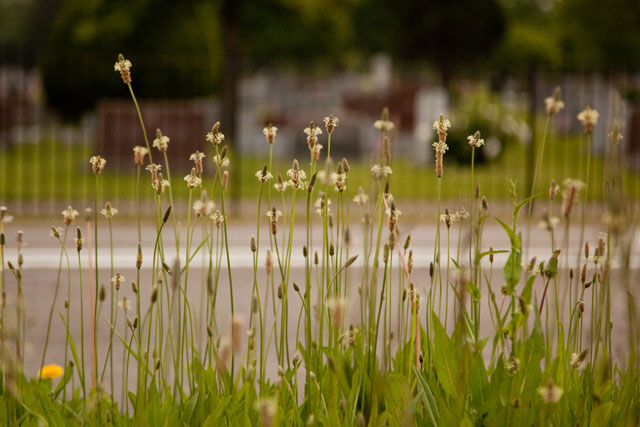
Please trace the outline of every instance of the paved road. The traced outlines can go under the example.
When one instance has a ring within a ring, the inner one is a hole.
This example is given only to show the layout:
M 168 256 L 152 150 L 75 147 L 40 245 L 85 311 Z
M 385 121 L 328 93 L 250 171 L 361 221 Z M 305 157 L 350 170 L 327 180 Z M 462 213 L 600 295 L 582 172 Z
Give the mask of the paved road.
M 38 368 L 46 334 L 47 319 L 54 294 L 61 246 L 49 234 L 49 228 L 39 224 L 14 222 L 7 230 L 7 243 L 5 257 L 15 263 L 16 255 L 15 229 L 24 230 L 23 266 L 27 324 L 26 373 L 33 376 Z M 247 317 L 250 309 L 253 274 L 249 241 L 255 230 L 255 224 L 232 224 L 229 228 L 230 252 L 234 285 L 235 309 Z M 433 256 L 434 226 L 401 224 L 403 234 L 411 233 L 415 268 L 412 278 L 424 293 L 427 281 L 427 267 Z M 113 231 L 114 251 L 113 270 L 124 275 L 128 283 L 135 278 L 137 229 L 129 225 L 115 224 Z M 67 282 L 65 262 L 53 320 L 47 362 L 62 364 L 64 356 L 64 329 L 58 313 L 63 311 Z M 67 243 L 71 273 L 71 305 L 72 315 L 71 332 L 79 338 L 79 278 L 77 254 L 70 235 Z M 155 228 L 151 224 L 143 226 L 143 246 L 144 260 L 141 273 L 143 313 L 147 308 L 150 289 L 143 284 L 150 282 Z M 216 317 L 221 334 L 228 334 L 230 327 L 230 316 L 226 261 L 223 257 Z M 197 255 L 193 260 L 187 293 L 195 311 L 203 306 L 203 259 Z M 613 306 L 621 308 L 614 311 L 614 321 L 620 346 L 626 340 L 626 299 L 624 291 L 616 287 L 612 296 Z M 295 248 L 292 255 L 292 281 L 304 282 L 304 260 L 301 249 L 305 239 L 305 229 L 295 227 L 293 240 Z M 102 228 L 99 235 L 99 284 L 108 284 L 111 270 L 108 229 Z M 533 227 L 529 253 L 541 260 L 549 259 L 550 234 Z M 510 243 L 503 229 L 495 224 L 488 224 L 484 232 L 483 248 L 507 249 Z M 93 253 L 85 250 L 81 253 L 86 325 L 89 325 L 90 280 L 88 269 L 89 257 L 93 258 Z M 363 261 L 361 256 L 350 272 L 349 301 L 357 301 L 358 274 Z M 15 280 L 5 271 L 8 313 L 15 309 L 16 291 Z M 267 231 L 264 227 L 261 232 L 259 271 L 260 283 L 264 292 L 264 261 L 268 238 Z M 502 274 L 501 269 L 507 254 L 498 254 L 495 258 L 493 278 L 496 290 L 500 288 Z M 168 223 L 164 232 L 165 252 L 169 260 L 175 252 L 172 227 Z M 103 360 L 108 344 L 107 325 L 100 322 L 99 359 Z M 351 254 L 362 253 L 362 234 L 358 232 L 359 225 L 355 224 L 352 233 Z M 117 347 L 114 374 L 119 385 L 122 372 L 122 346 L 118 343 Z M 296 298 L 291 298 L 291 328 L 294 332 L 300 305 Z M 637 281 L 640 264 L 640 253 L 637 249 L 632 256 L 633 279 Z M 356 322 L 359 315 L 357 303 L 350 303 L 346 319 L 350 322 Z M 571 229 L 571 262 L 575 263 L 578 229 Z M 590 225 L 586 232 L 586 239 L 595 247 L 599 229 Z M 491 323 L 485 309 L 482 330 L 485 337 L 491 333 Z M 133 301 L 134 296 L 129 285 L 124 284 L 119 295 Z M 110 308 L 110 298 L 108 294 L 101 312 L 108 316 Z M 321 230 L 315 227 L 313 234 L 315 243 L 321 240 Z M 457 241 L 458 228 L 453 227 L 451 235 L 452 242 Z M 117 327 L 121 332 L 124 328 L 123 317 L 120 313 Z M 536 283 L 537 294 L 542 294 L 541 283 Z M 294 349 L 295 337 L 290 336 L 290 347 Z M 614 263 L 614 279 L 620 274 Z M 197 245 L 200 239 L 198 230 L 194 239 Z M 271 363 L 270 372 L 275 373 L 275 363 Z M 488 266 L 489 260 L 486 256 L 483 265 Z M 11 328 L 11 315 L 6 327 Z M 446 244 L 446 232 L 441 239 Z M 457 250 L 452 246 L 452 257 Z

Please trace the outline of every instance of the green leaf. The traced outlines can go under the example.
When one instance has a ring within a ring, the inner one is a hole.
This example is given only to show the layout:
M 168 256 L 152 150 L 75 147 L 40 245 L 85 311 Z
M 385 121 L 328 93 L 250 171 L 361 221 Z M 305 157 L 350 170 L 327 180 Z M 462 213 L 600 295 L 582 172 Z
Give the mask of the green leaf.
M 531 399 L 542 379 L 542 373 L 540 363 L 545 355 L 545 343 L 537 308 L 534 311 L 536 315 L 533 331 L 520 348 L 519 355 L 521 363 L 516 382 L 518 386 L 517 394 L 511 398 L 519 396 L 523 402 Z
M 73 368 L 70 364 L 69 366 L 65 367 L 64 374 L 61 380 L 60 380 L 53 393 L 53 395 L 57 398 L 60 393 L 68 383 L 71 379 L 73 375 Z
M 531 201 L 542 193 L 537 193 L 523 200 L 516 205 L 514 206 L 513 215 L 514 218 L 518 218 L 517 217 L 521 208 L 525 205 L 530 201 Z
M 488 389 L 489 385 L 488 376 L 481 352 L 479 351 L 473 354 L 472 364 L 470 372 L 469 383 L 471 402 L 472 407 L 476 409 L 479 413 L 483 406 L 487 396 L 488 396 Z
M 479 301 L 481 297 L 480 292 L 478 288 L 475 283 L 471 282 L 469 282 L 467 286 L 467 290 L 471 296 L 474 302 L 475 301 Z
M 521 241 L 519 237 L 511 227 L 498 218 L 494 218 L 500 223 L 507 233 L 509 237 L 511 244 L 512 250 L 515 248 L 521 249 Z
M 526 304 L 531 304 L 532 291 L 532 287 L 535 280 L 537 276 L 537 273 L 532 275 L 527 279 L 524 288 L 521 294 L 521 298 L 525 301 Z
M 435 312 L 432 315 L 434 330 L 434 340 L 433 359 L 439 382 L 446 393 L 451 396 L 457 397 L 457 389 L 456 385 L 458 376 L 458 363 L 454 358 L 458 351 L 453 342 L 447 334 L 440 322 Z
M 608 402 L 595 407 L 591 413 L 589 425 L 596 426 L 604 426 L 609 424 L 614 403 L 612 402 Z
M 45 393 L 41 388 L 37 393 L 41 405 L 43 409 L 44 413 L 44 418 L 46 419 L 49 426 L 64 427 L 65 425 L 64 421 L 61 417 L 53 403 L 51 399 Z
M 522 254 L 520 249 L 513 249 L 504 267 L 503 272 L 504 278 L 507 284 L 507 294 L 512 295 L 516 285 L 517 285 L 520 280 L 522 273 Z
M 481 259 L 486 256 L 493 254 L 507 253 L 510 251 L 506 250 L 491 250 L 483 252 L 479 255 L 479 259 Z
M 459 271 L 460 267 L 457 261 L 452 257 L 450 257 L 451 262 L 453 263 L 457 270 L 458 269 Z
M 434 426 L 438 426 L 439 414 L 437 406 L 431 389 L 419 370 L 414 366 L 412 366 L 416 377 L 418 381 L 418 387 L 420 391 L 420 395 L 428 415 L 428 419 Z
M 60 312 L 60 316 L 65 326 L 67 335 L 75 364 L 77 367 L 83 366 L 79 362 L 78 356 L 75 344 L 72 336 L 69 330 L 69 327 L 63 315 Z M 80 369 L 79 367 L 78 372 L 81 383 L 84 381 L 82 379 L 84 375 L 84 368 Z

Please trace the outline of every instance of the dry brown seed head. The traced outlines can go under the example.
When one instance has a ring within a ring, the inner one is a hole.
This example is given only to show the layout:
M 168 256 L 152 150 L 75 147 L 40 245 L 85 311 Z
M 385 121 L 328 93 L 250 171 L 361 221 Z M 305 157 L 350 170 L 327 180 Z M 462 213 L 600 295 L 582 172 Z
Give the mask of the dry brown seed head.
M 590 243 L 586 242 L 584 248 L 584 250 L 585 258 L 589 259 L 590 249 L 589 244 Z
M 222 189 L 225 190 L 226 190 L 228 182 L 229 175 L 229 171 L 225 170 L 222 175 L 222 181 L 221 179 Z
M 391 155 L 390 142 L 389 138 L 385 135 L 383 139 L 383 152 L 384 164 L 389 165 L 391 162 Z
M 232 319 L 232 349 L 234 353 L 238 353 L 241 349 L 242 345 L 242 337 L 244 329 L 244 319 L 238 315 L 234 315 Z

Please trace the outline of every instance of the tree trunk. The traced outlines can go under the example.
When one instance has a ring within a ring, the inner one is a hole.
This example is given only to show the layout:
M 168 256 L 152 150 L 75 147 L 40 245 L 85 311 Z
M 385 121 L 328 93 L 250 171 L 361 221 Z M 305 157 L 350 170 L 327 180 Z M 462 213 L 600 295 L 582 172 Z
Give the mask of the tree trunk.
M 237 203 L 240 193 L 241 155 L 236 139 L 238 98 L 237 94 L 238 90 L 239 60 L 238 62 L 239 39 L 238 18 L 241 0 L 223 0 L 221 9 L 222 21 L 223 56 L 223 81 L 221 109 L 221 129 L 225 135 L 230 154 L 234 162 L 234 168 L 230 174 L 229 191 L 230 197 L 233 202 L 231 206 L 234 212 L 237 210 Z
M 531 140 L 526 149 L 524 162 L 525 168 L 525 195 L 530 196 L 536 191 L 532 189 L 536 155 L 536 119 L 537 97 L 536 78 L 537 74 L 535 68 L 532 68 L 528 74 L 527 79 L 527 89 L 529 96 L 529 121 L 531 128 Z M 531 202 L 533 208 L 534 201 L 533 199 Z

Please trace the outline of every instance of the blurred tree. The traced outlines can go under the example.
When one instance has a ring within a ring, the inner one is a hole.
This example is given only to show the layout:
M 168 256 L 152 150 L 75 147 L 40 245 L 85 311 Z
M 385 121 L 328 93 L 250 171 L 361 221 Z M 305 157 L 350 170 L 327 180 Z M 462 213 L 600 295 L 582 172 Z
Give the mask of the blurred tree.
M 263 66 L 287 66 L 307 72 L 330 69 L 344 64 L 354 33 L 354 23 L 359 18 L 353 14 L 360 0 L 262 0 L 260 1 L 241 1 L 240 20 L 242 51 L 245 58 L 245 64 L 251 68 Z
M 505 26 L 505 17 L 501 7 L 497 0 L 461 0 L 448 2 L 435 0 L 417 2 L 413 0 L 363 0 L 356 15 L 356 28 L 358 28 L 358 44 L 365 49 L 374 51 L 379 50 L 386 51 L 405 63 L 422 59 L 430 62 L 440 71 L 444 85 L 457 73 L 485 63 L 493 49 L 500 41 L 503 35 Z
M 528 75 L 534 70 L 551 70 L 559 67 L 562 61 L 562 52 L 558 39 L 558 33 L 557 28 L 554 24 L 550 11 L 541 7 L 544 3 L 537 0 L 517 0 L 509 1 L 503 0 L 503 6 L 507 22 L 505 36 L 494 53 L 491 61 L 495 70 L 501 72 L 519 75 Z
M 564 69 L 572 71 L 602 71 L 611 72 L 634 71 L 640 69 L 640 3 L 636 0 L 565 0 L 556 3 L 554 10 L 554 17 L 559 33 L 560 42 L 563 53 Z
M 133 61 L 133 75 L 136 92 L 140 97 L 190 97 L 222 93 L 226 106 L 236 104 L 231 95 L 236 92 L 237 75 L 261 66 L 292 66 L 305 71 L 316 70 L 323 66 L 332 68 L 343 61 L 352 33 L 352 10 L 356 0 L 266 0 L 262 1 L 228 0 L 207 1 L 203 0 L 141 0 L 134 2 L 123 0 L 64 0 L 56 15 L 40 61 L 46 94 L 51 105 L 68 117 L 73 117 L 93 106 L 96 100 L 102 97 L 126 96 L 110 68 L 118 52 L 122 52 Z M 233 136 L 233 117 L 225 117 L 229 136 Z
M 97 99 L 104 97 L 129 96 L 112 69 L 119 51 L 133 62 L 132 75 L 137 96 L 143 97 L 188 97 L 210 95 L 216 88 L 220 70 L 221 54 L 220 31 L 216 5 L 204 0 L 141 0 L 133 2 L 122 0 L 64 0 L 56 17 L 40 58 L 44 89 L 49 103 L 66 117 L 73 118 L 94 105 Z
M 0 1 L 0 63 L 18 64 L 28 67 L 35 65 L 38 54 L 52 21 L 51 17 L 58 9 L 60 0 L 20 0 L 18 1 Z
M 562 53 L 558 40 L 557 27 L 551 18 L 552 0 L 503 0 L 503 6 L 508 23 L 505 37 L 492 58 L 496 73 L 493 78 L 499 85 L 504 81 L 501 77 L 507 74 L 513 77 L 519 78 L 523 90 L 529 94 L 528 123 L 531 133 L 531 140 L 526 149 L 523 163 L 525 167 L 525 187 L 528 192 L 532 185 L 536 154 L 536 127 L 537 109 L 540 103 L 540 95 L 537 90 L 536 82 L 539 71 L 550 71 L 558 68 L 562 62 Z

